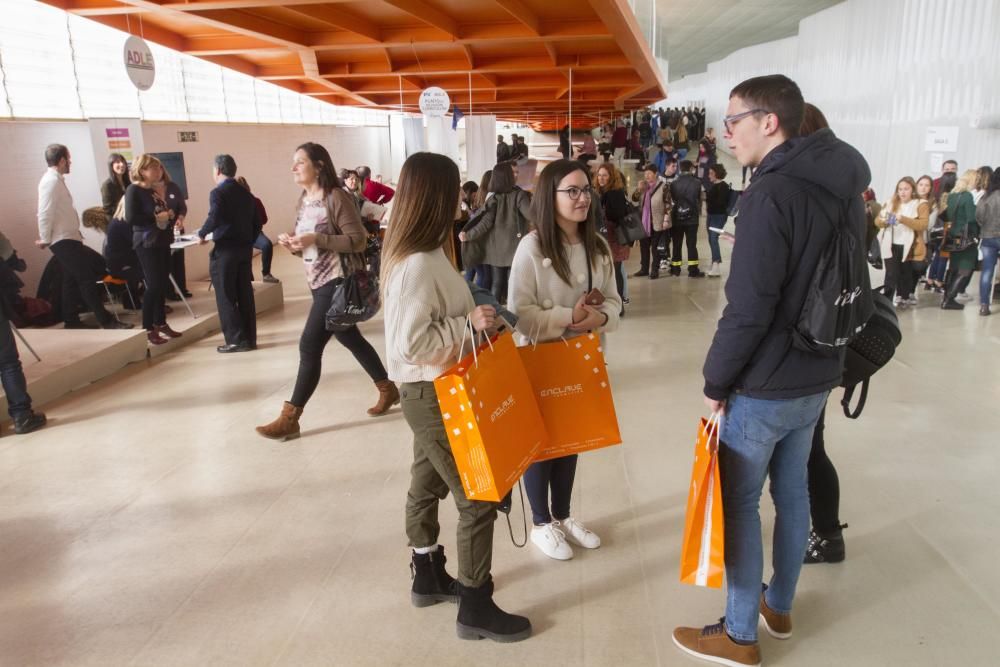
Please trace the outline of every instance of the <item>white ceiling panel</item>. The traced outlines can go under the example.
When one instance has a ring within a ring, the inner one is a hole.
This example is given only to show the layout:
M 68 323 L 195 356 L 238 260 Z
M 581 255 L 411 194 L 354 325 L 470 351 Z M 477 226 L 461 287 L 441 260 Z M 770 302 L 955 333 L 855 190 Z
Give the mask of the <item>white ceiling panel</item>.
M 670 81 L 687 75 L 706 71 L 708 63 L 719 60 L 742 48 L 791 36 L 797 34 L 800 20 L 844 0 L 657 0 L 657 13 L 664 27 L 662 37 L 666 39 Z

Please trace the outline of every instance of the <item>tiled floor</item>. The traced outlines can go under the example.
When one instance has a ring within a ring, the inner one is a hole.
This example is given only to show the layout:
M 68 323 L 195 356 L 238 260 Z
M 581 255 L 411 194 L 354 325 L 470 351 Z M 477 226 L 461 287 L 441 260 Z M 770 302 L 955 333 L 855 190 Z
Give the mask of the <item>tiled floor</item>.
M 138 365 L 46 408 L 52 425 L 34 435 L 0 438 L 0 665 L 566 665 L 613 666 L 694 664 L 672 647 L 670 632 L 675 625 L 711 623 L 723 613 L 723 593 L 678 584 L 678 557 L 694 433 L 702 411 L 700 368 L 723 303 L 723 280 L 630 280 L 632 304 L 621 329 L 609 337 L 609 360 L 625 445 L 581 456 L 573 511 L 603 538 L 603 547 L 562 563 L 511 545 L 506 523 L 497 523 L 495 563 L 498 603 L 532 618 L 536 636 L 516 646 L 457 640 L 454 605 L 412 608 L 403 521 L 411 437 L 398 409 L 374 421 L 364 414 L 377 395 L 349 354 L 332 342 L 320 388 L 303 414 L 304 438 L 282 445 L 258 438 L 252 427 L 274 417 L 291 390 L 297 361 L 297 342 L 308 299 L 297 260 L 280 252 L 274 273 L 284 280 L 286 308 L 261 317 L 259 352 L 219 356 L 217 336 L 151 363 Z M 790 641 L 761 640 L 766 665 L 996 665 L 994 629 L 1000 619 L 997 412 L 1000 401 L 1000 322 L 966 312 L 942 312 L 929 294 L 921 293 L 921 307 L 901 315 L 905 340 L 894 361 L 875 378 L 867 409 L 859 422 L 846 421 L 831 402 L 826 443 L 841 475 L 848 558 L 842 565 L 805 567 L 795 610 L 796 636 Z M 443 544 L 453 550 L 455 511 L 445 502 Z M 384 349 L 380 320 L 363 327 L 377 349 Z M 773 525 L 769 501 L 763 502 L 765 532 Z

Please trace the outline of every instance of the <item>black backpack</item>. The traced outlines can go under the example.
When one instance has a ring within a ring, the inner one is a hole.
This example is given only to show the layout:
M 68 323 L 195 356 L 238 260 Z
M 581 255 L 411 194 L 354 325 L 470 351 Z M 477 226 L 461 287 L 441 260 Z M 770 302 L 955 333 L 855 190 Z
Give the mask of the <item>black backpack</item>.
M 841 403 L 846 417 L 856 419 L 860 416 L 866 401 L 870 377 L 890 360 L 902 339 L 897 316 L 890 299 L 878 292 L 872 292 L 874 311 L 863 330 L 851 340 L 846 349 L 843 377 L 841 385 L 845 390 Z M 858 406 L 852 411 L 849 406 L 858 383 L 862 385 Z
M 866 255 L 862 239 L 857 239 L 844 222 L 848 220 L 851 200 L 844 200 L 841 204 L 843 213 L 841 219 L 833 222 L 836 227 L 830 242 L 824 250 L 815 269 L 799 318 L 793 331 L 793 344 L 800 350 L 825 356 L 837 355 L 862 331 L 874 310 Z

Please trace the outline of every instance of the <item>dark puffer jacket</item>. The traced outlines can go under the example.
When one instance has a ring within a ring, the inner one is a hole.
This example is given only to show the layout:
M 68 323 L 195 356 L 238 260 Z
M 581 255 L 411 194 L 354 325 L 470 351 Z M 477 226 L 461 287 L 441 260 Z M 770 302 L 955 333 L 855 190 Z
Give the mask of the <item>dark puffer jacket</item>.
M 722 316 L 704 366 L 705 396 L 722 401 L 734 392 L 761 399 L 788 399 L 810 395 L 834 388 L 840 384 L 843 360 L 840 356 L 821 357 L 794 348 L 791 334 L 801 311 L 813 273 L 824 250 L 833 237 L 835 225 L 848 225 L 858 240 L 859 262 L 863 262 L 866 217 L 861 195 L 872 177 L 867 162 L 858 151 L 838 138 L 826 128 L 804 138 L 793 139 L 774 149 L 763 159 L 741 199 L 730 275 L 726 285 L 727 305 Z

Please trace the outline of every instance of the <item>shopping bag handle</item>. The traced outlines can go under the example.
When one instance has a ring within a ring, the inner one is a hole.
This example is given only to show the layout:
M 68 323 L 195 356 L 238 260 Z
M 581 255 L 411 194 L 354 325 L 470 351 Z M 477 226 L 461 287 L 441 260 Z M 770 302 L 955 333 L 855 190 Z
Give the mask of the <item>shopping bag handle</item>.
M 467 337 L 470 339 L 475 366 L 478 367 L 477 335 L 481 339 L 485 339 L 489 346 L 492 352 L 494 349 L 492 341 L 485 331 L 476 332 L 471 321 L 471 316 L 467 316 L 465 322 L 463 333 L 463 337 L 460 345 L 459 356 L 460 361 L 464 356 L 464 345 Z
M 528 339 L 532 346 L 532 351 L 536 351 L 540 340 L 538 336 L 540 335 L 542 325 L 541 321 L 537 321 L 529 334 Z M 565 336 L 560 336 L 560 339 L 568 348 L 569 344 Z
M 701 432 L 702 435 L 708 435 L 708 447 L 711 449 L 718 446 L 718 438 L 722 416 L 722 411 L 717 411 L 712 413 L 706 421 L 705 425 Z

